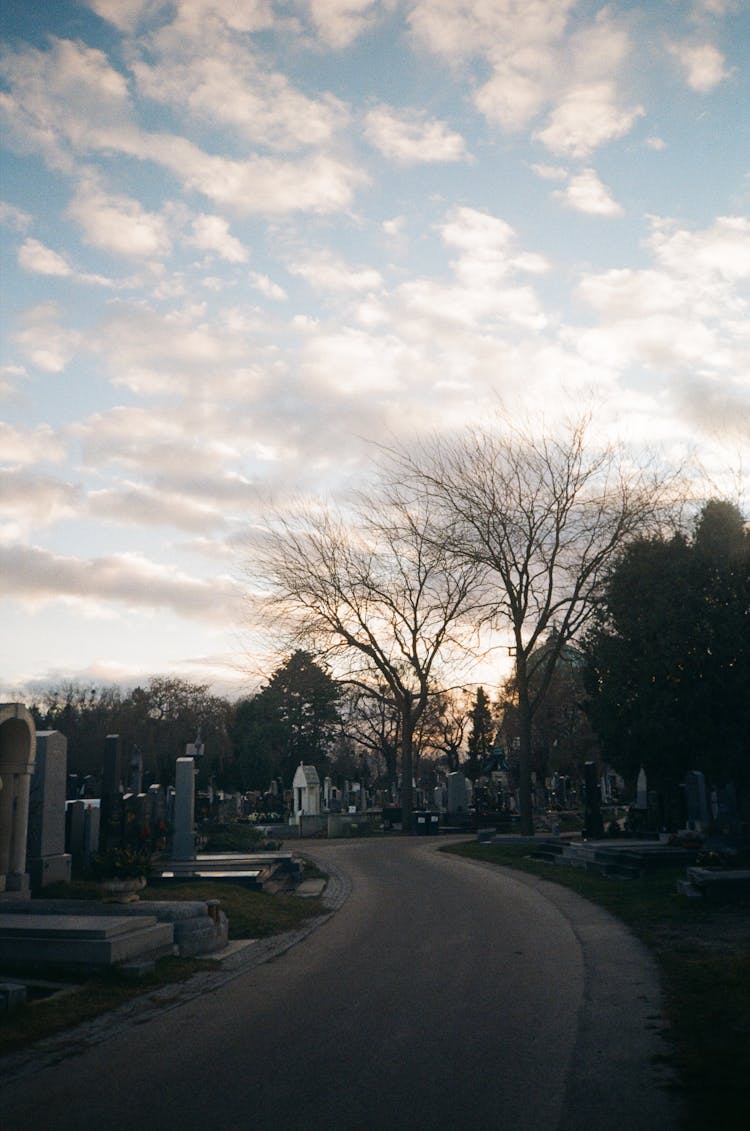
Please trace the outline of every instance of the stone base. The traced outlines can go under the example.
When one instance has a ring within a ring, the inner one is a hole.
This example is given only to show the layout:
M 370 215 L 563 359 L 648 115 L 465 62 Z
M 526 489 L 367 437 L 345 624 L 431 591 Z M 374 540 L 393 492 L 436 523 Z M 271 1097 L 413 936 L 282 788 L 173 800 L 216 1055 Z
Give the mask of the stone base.
M 4 888 L 0 888 L 0 898 L 25 899 L 30 898 L 30 878 L 28 873 L 19 874 L 17 873 L 8 873 L 4 878 Z
M 72 859 L 71 855 L 66 853 L 52 856 L 36 858 L 29 858 L 27 862 L 32 890 L 36 891 L 51 884 L 60 882 L 69 883 L 71 879 L 71 867 Z

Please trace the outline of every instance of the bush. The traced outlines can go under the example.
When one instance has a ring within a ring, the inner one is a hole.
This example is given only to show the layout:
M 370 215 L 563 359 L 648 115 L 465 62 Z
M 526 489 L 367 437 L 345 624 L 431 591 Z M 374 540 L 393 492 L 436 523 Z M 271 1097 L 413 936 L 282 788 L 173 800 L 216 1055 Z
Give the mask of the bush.
M 262 835 L 251 825 L 234 822 L 227 824 L 217 824 L 211 823 L 201 829 L 201 834 L 204 839 L 203 851 L 216 853 L 233 852 L 247 852 L 258 851 L 262 846 Z

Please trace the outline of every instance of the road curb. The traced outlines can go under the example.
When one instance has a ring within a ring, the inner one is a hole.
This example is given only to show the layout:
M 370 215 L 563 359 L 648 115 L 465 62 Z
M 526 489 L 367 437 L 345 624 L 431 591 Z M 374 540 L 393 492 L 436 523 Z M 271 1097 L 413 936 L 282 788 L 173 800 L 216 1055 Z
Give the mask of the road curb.
M 215 956 L 222 966 L 218 969 L 198 972 L 184 983 L 172 983 L 134 998 L 114 1010 L 44 1039 L 27 1048 L 0 1058 L 2 1077 L 5 1082 L 21 1078 L 63 1061 L 116 1036 L 132 1026 L 146 1024 L 151 1018 L 180 1007 L 199 996 L 217 991 L 221 987 L 261 965 L 276 959 L 291 949 L 327 922 L 348 898 L 351 892 L 351 880 L 332 864 L 325 862 L 326 886 L 323 894 L 324 914 L 312 919 L 296 930 L 258 940 L 247 940 L 246 946 L 231 949 L 227 957 Z

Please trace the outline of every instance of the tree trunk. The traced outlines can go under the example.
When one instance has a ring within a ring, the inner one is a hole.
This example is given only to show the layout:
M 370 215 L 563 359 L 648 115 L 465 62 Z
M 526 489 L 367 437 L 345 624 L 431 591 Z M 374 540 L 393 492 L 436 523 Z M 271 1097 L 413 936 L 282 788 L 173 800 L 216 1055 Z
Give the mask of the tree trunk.
M 519 757 L 519 781 L 520 827 L 521 836 L 534 836 L 532 805 L 532 780 L 531 775 L 532 753 L 532 716 L 526 670 L 524 663 L 517 663 L 517 686 L 519 709 L 520 744 Z
M 412 834 L 413 794 L 412 782 L 413 776 L 413 735 L 414 725 L 411 702 L 407 701 L 402 708 L 402 734 L 401 745 L 402 757 L 401 761 L 402 777 L 401 792 L 402 832 L 406 835 Z

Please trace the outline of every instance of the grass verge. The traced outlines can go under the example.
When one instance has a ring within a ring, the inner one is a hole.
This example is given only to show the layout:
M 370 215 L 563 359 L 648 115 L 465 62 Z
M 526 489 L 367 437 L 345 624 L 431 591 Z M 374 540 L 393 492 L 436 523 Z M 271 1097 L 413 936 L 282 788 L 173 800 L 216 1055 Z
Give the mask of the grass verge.
M 676 890 L 677 878 L 684 878 L 684 868 L 657 872 L 637 880 L 616 880 L 591 872 L 529 859 L 527 845 L 489 845 L 468 844 L 445 847 L 444 851 L 520 870 L 567 887 L 603 907 L 622 920 L 654 953 L 662 972 L 674 1060 L 685 1101 L 684 1131 L 704 1131 L 707 1126 L 729 1131 L 745 1127 L 750 1101 L 750 950 L 747 933 L 732 931 L 750 912 L 746 905 L 721 910 L 682 896 Z
M 158 960 L 154 974 L 136 983 L 124 981 L 117 971 L 108 971 L 83 979 L 64 972 L 45 971 L 37 977 L 63 984 L 67 992 L 30 1001 L 25 1007 L 0 1015 L 0 1056 L 16 1051 L 35 1042 L 112 1010 L 137 996 L 152 994 L 163 986 L 185 982 L 198 972 L 219 968 L 218 960 L 169 957 Z M 230 922 L 230 939 L 263 938 L 297 929 L 306 921 L 323 913 L 323 904 L 320 898 L 301 899 L 293 895 L 274 895 L 250 890 L 240 884 L 201 882 L 171 886 L 151 884 L 141 893 L 141 900 L 205 900 L 218 898 Z M 95 886 L 79 882 L 45 889 L 45 896 L 52 898 L 94 899 L 97 895 Z

